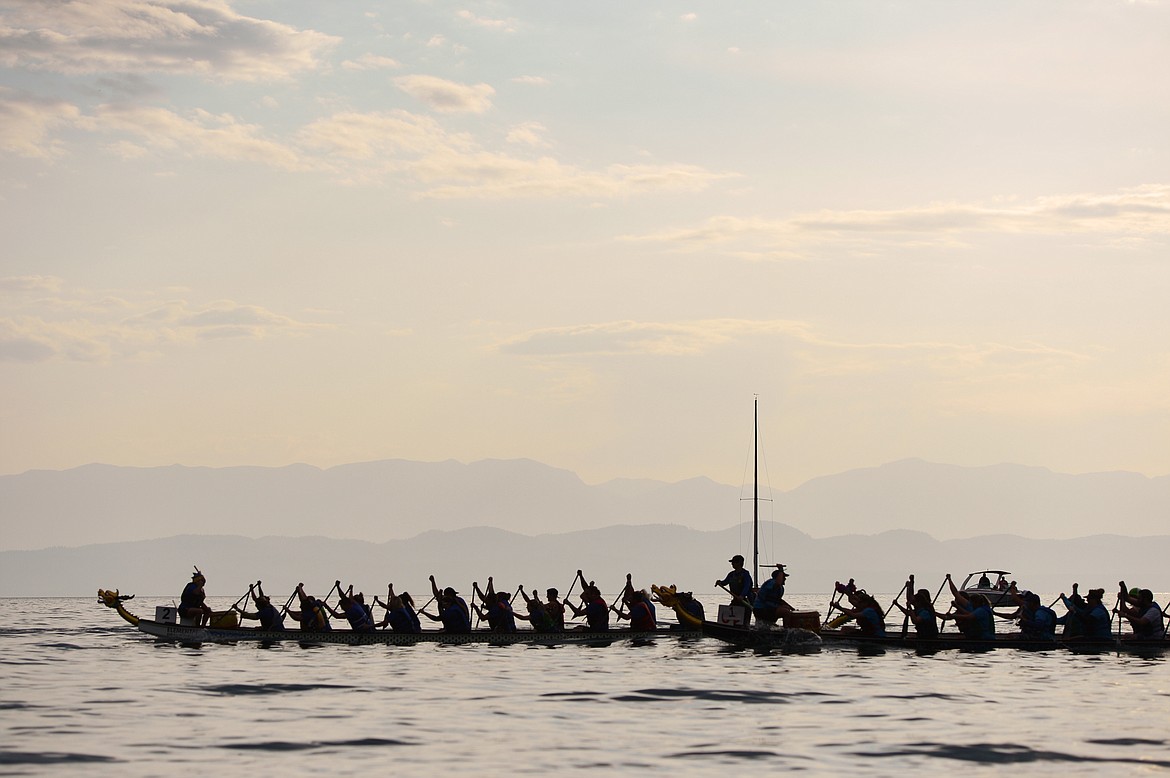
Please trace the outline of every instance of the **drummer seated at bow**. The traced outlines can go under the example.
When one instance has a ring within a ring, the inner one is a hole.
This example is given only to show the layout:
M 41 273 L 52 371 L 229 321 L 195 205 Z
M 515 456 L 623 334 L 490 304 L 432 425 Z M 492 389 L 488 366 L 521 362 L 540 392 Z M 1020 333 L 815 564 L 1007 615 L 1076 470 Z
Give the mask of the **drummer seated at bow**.
M 256 620 L 260 622 L 258 629 L 269 631 L 284 631 L 285 627 L 280 610 L 273 606 L 269 598 L 265 596 L 258 580 L 256 585 L 249 585 L 249 593 L 257 609 L 255 612 L 249 612 L 242 609 L 238 606 L 232 606 L 239 613 L 240 619 Z
M 189 619 L 199 626 L 204 626 L 208 624 L 213 614 L 212 610 L 205 603 L 206 597 L 204 587 L 206 580 L 205 576 L 196 568 L 191 580 L 185 587 L 180 597 L 180 602 L 177 610 L 181 618 Z
M 753 614 L 757 620 L 772 623 L 779 621 L 787 614 L 795 613 L 795 609 L 783 599 L 785 585 L 787 578 L 786 566 L 782 564 L 777 564 L 769 579 L 763 583 L 760 587 L 753 604 Z
M 884 621 L 884 613 L 882 608 L 875 598 L 863 589 L 858 589 L 847 595 L 851 607 L 836 606 L 842 613 L 854 619 L 861 634 L 868 637 L 885 637 L 886 633 Z

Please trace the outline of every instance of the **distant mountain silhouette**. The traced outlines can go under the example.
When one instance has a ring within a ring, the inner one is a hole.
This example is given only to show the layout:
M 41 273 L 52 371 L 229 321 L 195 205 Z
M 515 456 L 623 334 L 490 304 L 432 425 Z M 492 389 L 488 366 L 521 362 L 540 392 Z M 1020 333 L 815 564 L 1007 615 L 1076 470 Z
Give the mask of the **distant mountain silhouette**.
M 414 537 L 426 531 L 488 526 L 529 536 L 623 525 L 675 524 L 706 532 L 723 529 L 750 517 L 746 490 L 699 478 L 673 483 L 626 478 L 589 486 L 571 472 L 524 459 L 429 463 L 391 460 L 346 465 L 323 470 L 312 466 L 201 468 L 184 467 L 132 468 L 95 464 L 64 471 L 32 471 L 0 478 L 0 549 L 31 549 L 204 534 L 291 537 L 314 536 L 382 542 Z M 1170 515 L 1170 477 L 1152 478 L 1125 472 L 1066 475 L 1040 468 L 1009 465 L 973 468 L 906 460 L 814 479 L 788 492 L 775 492 L 761 508 L 761 517 L 790 525 L 814 538 L 909 529 L 943 539 L 1002 534 L 1031 538 L 1071 538 L 1108 532 L 1135 537 L 1165 533 Z
M 449 531 L 429 531 L 407 540 L 380 543 L 312 537 L 175 536 L 156 540 L 0 553 L 0 596 L 90 596 L 99 588 L 118 588 L 129 594 L 178 596 L 195 563 L 207 574 L 209 594 L 239 596 L 251 581 L 262 580 L 269 595 L 284 600 L 298 581 L 320 595 L 338 578 L 369 594 L 384 594 L 387 582 L 415 594 L 420 605 L 430 597 L 428 575 L 434 574 L 439 583 L 469 594 L 473 581 L 485 587 L 489 574 L 501 590 L 558 588 L 564 597 L 579 567 L 612 599 L 630 572 L 637 587 L 672 583 L 710 598 L 719 596 L 712 582 L 728 571 L 727 559 L 736 552 L 750 556 L 751 530 L 747 524 L 716 531 L 698 531 L 674 525 L 640 525 L 532 536 L 481 527 Z M 816 539 L 783 524 L 766 523 L 761 527 L 762 565 L 783 560 L 789 567 L 791 593 L 830 593 L 834 581 L 852 578 L 872 592 L 893 592 L 912 572 L 918 587 L 937 591 L 948 571 L 961 583 L 965 573 L 989 567 L 1010 570 L 1023 587 L 1054 594 L 1079 581 L 1083 588 L 1104 587 L 1111 593 L 1119 580 L 1160 591 L 1169 589 L 1165 561 L 1170 553 L 1170 535 L 1135 539 L 1106 535 L 1068 540 L 1032 540 L 1009 535 L 940 542 L 922 533 L 903 531 Z

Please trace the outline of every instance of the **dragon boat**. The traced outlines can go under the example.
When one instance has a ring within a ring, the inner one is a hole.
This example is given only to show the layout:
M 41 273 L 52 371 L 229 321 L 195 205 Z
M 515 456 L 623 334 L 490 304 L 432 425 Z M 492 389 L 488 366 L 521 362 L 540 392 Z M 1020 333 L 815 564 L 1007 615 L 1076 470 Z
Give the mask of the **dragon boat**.
M 753 627 L 739 626 L 701 619 L 686 609 L 685 603 L 674 585 L 666 586 L 653 585 L 652 590 L 658 601 L 674 610 L 681 626 L 685 629 L 699 629 L 702 635 L 742 648 L 789 651 L 816 650 L 822 643 L 819 631 L 819 615 L 815 611 L 798 612 L 780 625 L 757 624 Z
M 159 640 L 189 645 L 209 643 L 253 643 L 267 645 L 287 643 L 305 646 L 332 645 L 385 645 L 408 646 L 422 643 L 457 645 L 478 644 L 501 646 L 520 644 L 542 646 L 577 645 L 605 646 L 620 641 L 643 643 L 660 637 L 683 638 L 699 638 L 704 634 L 701 630 L 680 624 L 677 628 L 663 628 L 653 631 L 636 631 L 627 629 L 595 630 L 568 630 L 556 632 L 539 632 L 532 630 L 520 630 L 510 633 L 477 630 L 467 633 L 451 633 L 435 630 L 425 630 L 419 633 L 408 633 L 383 630 L 364 632 L 342 629 L 319 632 L 305 632 L 298 629 L 275 631 L 239 626 L 235 612 L 229 611 L 214 613 L 209 626 L 176 623 L 172 616 L 173 608 L 156 608 L 156 619 L 143 619 L 126 609 L 125 603 L 135 595 L 121 595 L 118 590 L 104 590 L 98 589 L 98 602 L 114 610 L 127 622 L 143 633 Z

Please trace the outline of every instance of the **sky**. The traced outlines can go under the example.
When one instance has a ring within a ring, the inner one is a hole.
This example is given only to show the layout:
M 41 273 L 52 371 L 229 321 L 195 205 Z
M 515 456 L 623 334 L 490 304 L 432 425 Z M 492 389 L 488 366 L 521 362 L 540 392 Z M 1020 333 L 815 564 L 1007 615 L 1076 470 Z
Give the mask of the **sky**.
M 762 479 L 786 489 L 818 476 L 915 457 L 968 467 L 1010 462 L 1075 473 L 1126 469 L 1154 476 L 1170 473 L 1170 4 L 1114 0 L 1009 2 L 376 2 L 277 0 L 0 0 L 0 474 L 99 463 L 131 466 L 334 465 L 358 461 L 529 458 L 574 471 L 590 484 L 622 477 L 680 480 L 701 475 L 735 485 L 750 477 L 753 399 L 759 397 Z

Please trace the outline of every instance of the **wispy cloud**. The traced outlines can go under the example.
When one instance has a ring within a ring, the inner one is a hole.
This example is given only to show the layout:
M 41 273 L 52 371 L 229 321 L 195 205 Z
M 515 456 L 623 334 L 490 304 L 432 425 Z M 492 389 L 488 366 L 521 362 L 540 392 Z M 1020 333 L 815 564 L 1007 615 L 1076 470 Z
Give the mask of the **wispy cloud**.
M 298 142 L 326 159 L 362 162 L 358 165 L 343 164 L 338 171 L 356 181 L 379 179 L 389 175 L 407 176 L 422 186 L 421 196 L 436 198 L 500 198 L 550 196 L 581 197 L 620 197 L 663 191 L 696 192 L 727 176 L 689 165 L 612 165 L 600 170 L 585 170 L 550 157 L 526 158 L 485 149 L 469 134 L 447 132 L 435 119 L 400 111 L 388 113 L 344 113 L 314 122 L 301 133 Z M 512 141 L 541 141 L 534 126 L 528 126 L 528 136 L 512 136 Z
M 1170 235 L 1170 184 L 1153 184 L 1106 194 L 1079 194 L 1044 197 L 1025 204 L 946 203 L 885 210 L 825 210 L 776 219 L 722 215 L 709 218 L 700 223 L 643 235 L 626 235 L 625 240 L 660 244 L 681 251 L 705 250 L 717 246 L 728 246 L 745 255 L 798 256 L 800 247 L 821 243 L 868 239 L 903 245 L 958 244 L 962 235 L 979 233 L 1044 234 L 1088 233 L 1142 235 Z
M 354 60 L 346 60 L 342 62 L 342 67 L 349 70 L 365 71 L 366 70 L 397 69 L 402 67 L 401 63 L 392 58 L 380 55 L 370 54 L 366 54 Z
M 242 15 L 220 0 L 75 0 L 63 3 L 52 0 L 9 0 L 0 4 L 3 22 L 0 26 L 0 65 L 74 75 L 110 73 L 174 73 L 197 74 L 220 80 L 258 80 L 281 79 L 321 66 L 322 56 L 338 42 L 338 38 L 309 30 L 301 30 L 276 22 Z
M 57 359 L 104 362 L 121 359 L 138 359 L 156 356 L 173 347 L 224 338 L 258 339 L 329 329 L 330 325 L 305 321 L 252 304 L 224 300 L 199 303 L 178 299 L 161 301 L 153 297 L 70 288 L 57 278 L 25 276 L 0 279 L 0 357 L 0 361 L 33 363 Z
M 481 83 L 474 85 L 463 84 L 428 75 L 409 75 L 395 78 L 394 83 L 402 91 L 441 113 L 483 113 L 492 107 L 491 98 L 496 92 L 490 85 Z
M 92 117 L 87 117 L 84 123 L 93 129 L 109 133 L 122 133 L 133 137 L 137 143 L 150 149 L 178 153 L 186 156 L 254 162 L 292 171 L 306 166 L 297 150 L 276 140 L 266 138 L 259 126 L 242 122 L 230 115 L 215 115 L 198 109 L 184 116 L 162 108 L 120 104 L 100 106 Z M 132 143 L 120 147 L 124 156 L 139 156 L 141 150 Z
M 494 30 L 505 32 L 514 32 L 516 29 L 516 24 L 514 20 L 508 19 L 500 19 L 480 16 L 466 9 L 458 11 L 457 15 L 461 20 L 474 26 Z
M 81 110 L 65 101 L 40 98 L 19 94 L 0 86 L 0 150 L 28 158 L 51 159 L 65 154 L 65 145 L 54 135 L 54 131 L 73 125 L 81 117 Z

